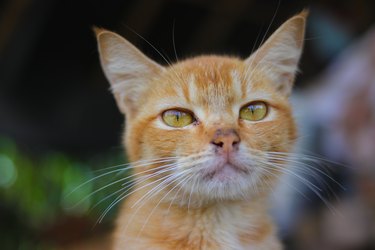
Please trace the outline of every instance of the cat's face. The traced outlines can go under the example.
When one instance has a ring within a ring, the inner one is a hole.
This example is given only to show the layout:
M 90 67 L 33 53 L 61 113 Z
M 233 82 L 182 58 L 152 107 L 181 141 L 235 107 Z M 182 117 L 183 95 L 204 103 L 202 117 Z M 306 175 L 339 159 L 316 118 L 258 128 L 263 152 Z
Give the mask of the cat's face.
M 289 20 L 274 33 L 261 48 L 246 60 L 228 57 L 204 56 L 183 61 L 167 67 L 163 67 L 151 61 L 125 40 L 113 33 L 101 30 L 97 32 L 103 68 L 110 82 L 120 109 L 127 117 L 126 122 L 125 145 L 131 161 L 151 162 L 134 168 L 136 175 L 143 176 L 150 183 L 172 196 L 188 196 L 198 196 L 203 200 L 230 199 L 248 198 L 269 187 L 281 171 L 272 166 L 284 167 L 281 159 L 276 156 L 290 150 L 296 137 L 296 130 L 288 100 L 301 51 L 304 33 L 305 12 Z

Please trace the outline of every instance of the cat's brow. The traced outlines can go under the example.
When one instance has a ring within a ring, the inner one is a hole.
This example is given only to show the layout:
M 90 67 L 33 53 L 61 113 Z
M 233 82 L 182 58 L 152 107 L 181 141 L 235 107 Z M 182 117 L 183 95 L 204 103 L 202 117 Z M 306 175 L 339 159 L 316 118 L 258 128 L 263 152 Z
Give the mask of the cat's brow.
M 248 90 L 244 99 L 245 102 L 255 101 L 259 100 L 266 101 L 270 101 L 274 99 L 274 97 L 269 93 L 265 91 L 259 90 Z
M 242 88 L 243 83 L 242 82 L 238 70 L 231 70 L 230 75 L 231 75 L 232 83 L 232 88 L 235 95 L 237 99 L 243 97 Z
M 198 92 L 195 80 L 195 76 L 192 74 L 191 74 L 188 79 L 187 94 L 188 95 L 184 97 L 189 101 L 194 100 L 194 99 L 198 93 Z
M 189 109 L 190 107 L 190 106 L 187 101 L 184 100 L 184 99 L 177 96 L 175 97 L 169 97 L 161 98 L 158 100 L 158 104 L 156 106 L 157 109 L 160 110 L 164 110 L 172 108 L 184 108 Z

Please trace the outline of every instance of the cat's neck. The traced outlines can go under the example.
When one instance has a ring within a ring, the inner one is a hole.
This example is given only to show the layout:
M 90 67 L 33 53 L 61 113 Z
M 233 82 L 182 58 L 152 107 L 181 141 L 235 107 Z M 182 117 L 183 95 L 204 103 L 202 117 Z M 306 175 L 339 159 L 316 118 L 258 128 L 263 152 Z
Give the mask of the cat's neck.
M 168 202 L 164 202 L 159 203 L 157 198 L 149 201 L 137 210 L 136 206 L 132 208 L 132 204 L 134 204 L 139 197 L 133 196 L 126 204 L 118 222 L 118 226 L 117 233 L 119 237 L 128 237 L 134 239 L 139 239 L 139 237 L 146 235 L 149 240 L 154 240 L 155 247 L 159 241 L 165 247 L 166 241 L 172 247 L 169 249 L 242 249 L 246 246 L 255 245 L 266 240 L 274 235 L 273 227 L 266 213 L 266 201 L 257 199 L 256 201 L 230 201 L 212 202 L 204 206 L 198 207 L 190 207 L 177 205 L 172 205 Z M 124 225 L 130 225 L 125 228 Z

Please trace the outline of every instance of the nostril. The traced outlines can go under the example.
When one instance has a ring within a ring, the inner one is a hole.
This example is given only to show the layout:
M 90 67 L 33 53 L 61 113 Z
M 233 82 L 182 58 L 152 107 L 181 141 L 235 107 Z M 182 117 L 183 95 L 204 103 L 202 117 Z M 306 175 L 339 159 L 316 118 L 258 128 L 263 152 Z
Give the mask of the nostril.
M 237 150 L 240 142 L 241 141 L 239 136 L 237 132 L 233 129 L 217 129 L 210 143 L 215 146 L 215 150 L 219 150 L 224 152 L 228 152 L 233 150 Z
M 211 143 L 218 147 L 222 148 L 224 145 L 225 144 L 221 141 L 217 142 L 213 141 Z

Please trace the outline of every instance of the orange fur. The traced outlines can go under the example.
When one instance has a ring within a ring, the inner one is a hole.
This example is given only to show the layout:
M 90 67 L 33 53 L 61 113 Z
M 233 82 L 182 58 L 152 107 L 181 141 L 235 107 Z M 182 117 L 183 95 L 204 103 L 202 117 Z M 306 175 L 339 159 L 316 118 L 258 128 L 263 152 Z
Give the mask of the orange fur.
M 168 157 L 176 157 L 167 162 L 150 163 L 133 169 L 134 176 L 145 177 L 145 181 L 135 181 L 134 191 L 128 198 L 120 210 L 114 237 L 113 249 L 268 249 L 281 249 L 272 222 L 267 214 L 267 196 L 281 171 L 274 169 L 263 169 L 261 162 L 268 152 L 290 152 L 296 137 L 296 130 L 288 98 L 302 49 L 306 11 L 288 20 L 272 35 L 259 50 L 245 60 L 236 58 L 216 56 L 202 56 L 186 60 L 164 68 L 150 60 L 123 38 L 111 32 L 96 29 L 102 65 L 113 91 L 120 109 L 126 116 L 126 127 L 124 142 L 131 162 Z M 168 127 L 162 119 L 163 110 L 177 109 L 192 112 L 197 119 L 195 123 L 182 128 Z M 254 100 L 266 102 L 270 111 L 263 120 L 255 122 L 239 119 L 239 110 Z M 225 148 L 213 143 L 213 138 L 232 145 Z M 168 168 L 168 164 L 176 164 L 172 167 Z M 281 160 L 272 163 L 282 164 Z

